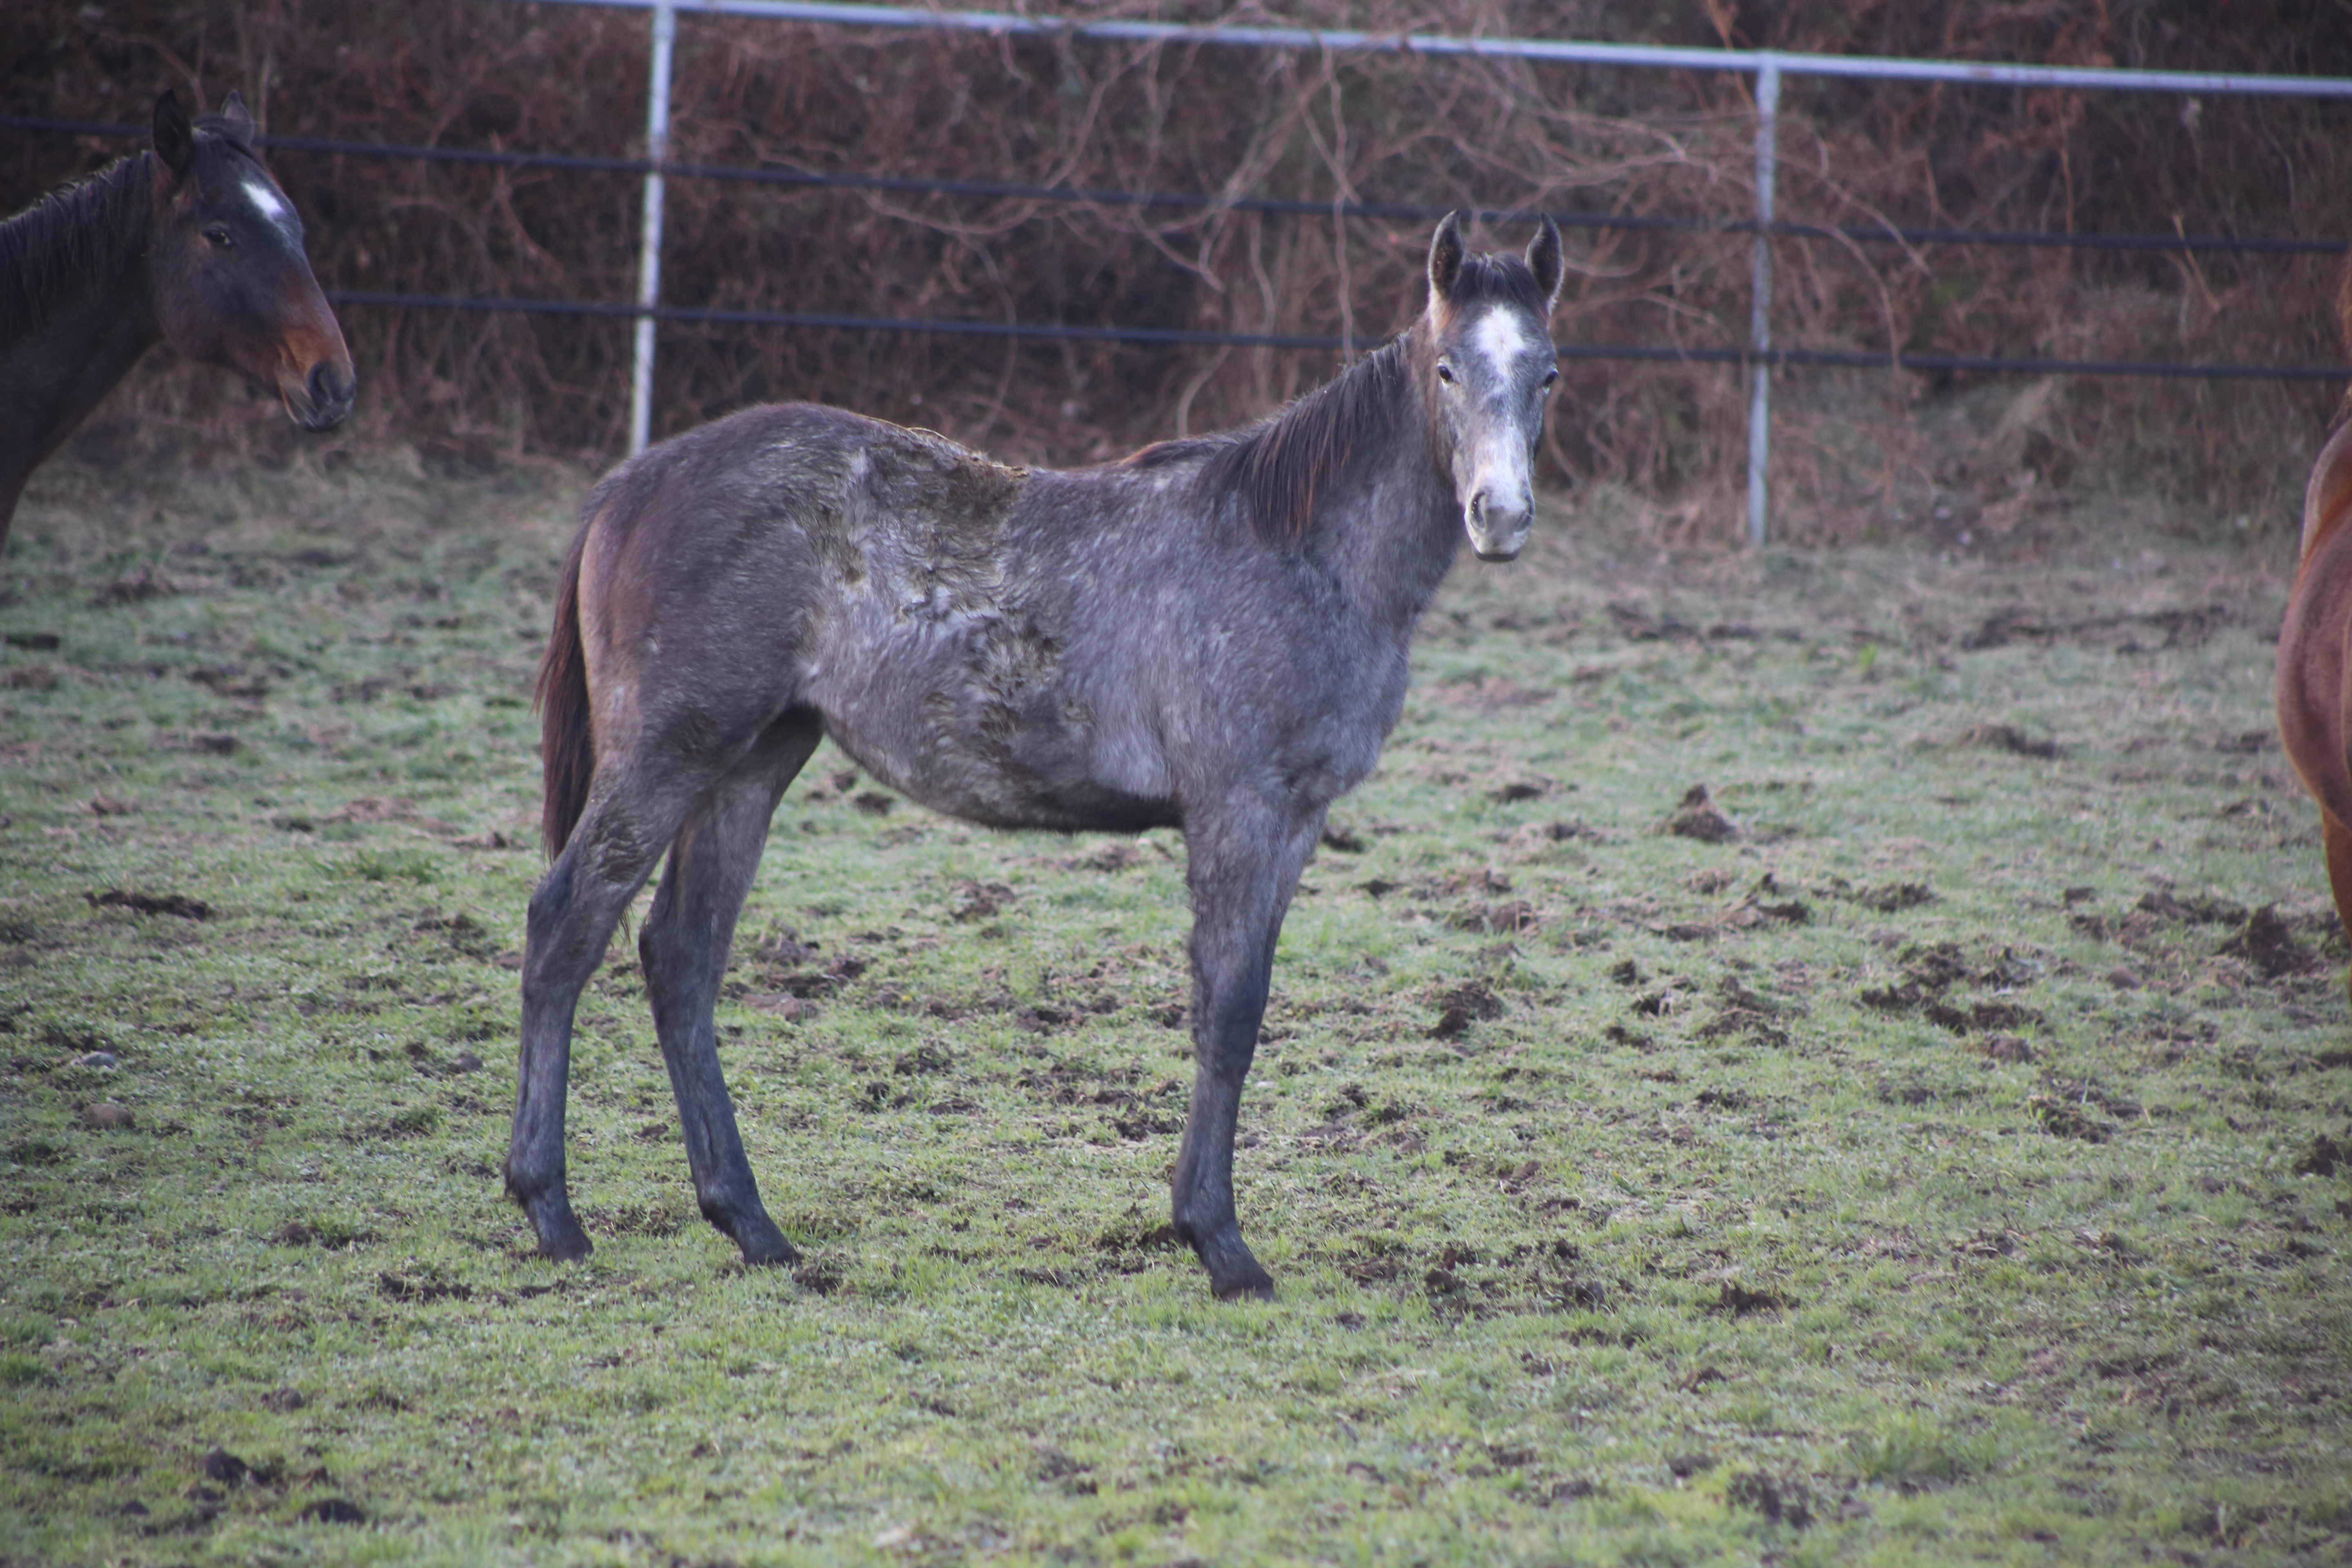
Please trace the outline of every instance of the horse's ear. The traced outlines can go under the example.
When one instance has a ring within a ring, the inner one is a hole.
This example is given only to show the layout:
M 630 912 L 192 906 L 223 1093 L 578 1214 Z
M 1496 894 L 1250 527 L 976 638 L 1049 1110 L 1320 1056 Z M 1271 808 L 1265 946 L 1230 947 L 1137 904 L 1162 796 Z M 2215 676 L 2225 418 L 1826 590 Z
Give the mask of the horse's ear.
M 255 122 L 239 92 L 232 90 L 219 112 L 220 129 L 240 146 L 251 152 L 256 130 Z
M 153 151 L 175 180 L 184 177 L 188 170 L 194 149 L 194 129 L 188 114 L 173 90 L 167 89 L 157 100 L 154 108 L 152 133 Z
M 1428 272 L 1433 310 L 1450 297 L 1462 271 L 1465 250 L 1458 213 L 1449 213 L 1439 224 L 1433 239 L 1428 260 Z
M 1538 232 L 1526 253 L 1526 259 L 1539 290 L 1545 297 L 1547 313 L 1556 304 L 1564 278 L 1564 257 L 1562 238 L 1558 226 L 1548 215 L 1541 218 Z

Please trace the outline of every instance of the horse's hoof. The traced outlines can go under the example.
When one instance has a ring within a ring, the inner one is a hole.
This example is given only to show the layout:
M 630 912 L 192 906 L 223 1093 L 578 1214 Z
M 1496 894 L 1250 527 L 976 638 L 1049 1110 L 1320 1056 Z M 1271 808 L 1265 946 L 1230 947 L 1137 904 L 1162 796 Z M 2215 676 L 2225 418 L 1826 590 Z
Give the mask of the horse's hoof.
M 575 1261 L 588 1257 L 593 1246 L 580 1226 L 564 1197 L 559 1193 L 519 1200 L 531 1221 L 538 1239 L 538 1256 L 556 1261 Z
M 737 1238 L 745 1265 L 762 1267 L 788 1265 L 798 1261 L 801 1256 L 773 1224 L 762 1218 L 756 1226 L 746 1226 Z
M 569 1235 L 551 1237 L 541 1237 L 537 1251 L 539 1257 L 558 1262 L 574 1262 L 587 1258 L 593 1251 L 593 1242 L 575 1226 Z
M 1220 1300 L 1272 1300 L 1275 1295 L 1274 1282 L 1242 1237 L 1238 1226 L 1229 1223 L 1205 1235 L 1189 1233 L 1181 1224 L 1176 1226 L 1179 1235 L 1190 1242 L 1210 1277 L 1213 1295 Z

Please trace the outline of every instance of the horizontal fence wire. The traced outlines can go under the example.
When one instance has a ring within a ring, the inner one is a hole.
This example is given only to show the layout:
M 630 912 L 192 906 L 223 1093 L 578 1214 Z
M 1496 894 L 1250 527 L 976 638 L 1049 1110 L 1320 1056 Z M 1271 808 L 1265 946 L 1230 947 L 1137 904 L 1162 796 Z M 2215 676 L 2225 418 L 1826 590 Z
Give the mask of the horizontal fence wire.
M 268 149 L 467 164 L 551 169 L 795 186 L 1040 200 L 1091 205 L 1233 210 L 1283 216 L 1433 221 L 1459 210 L 1490 222 L 1530 221 L 1539 214 L 1526 208 L 1468 208 L 1171 193 L 888 176 L 503 150 L 413 146 L 320 138 L 265 136 L 258 139 Z M 2089 234 L 1874 226 L 1835 226 L 1570 212 L 1546 213 L 1564 228 L 1673 231 L 1841 239 L 1867 243 L 2231 253 L 2341 255 L 2352 250 L 2352 240 L 2146 234 Z M 141 126 L 0 114 L 0 128 L 137 140 L 148 134 Z
M 329 289 L 328 298 L 338 305 L 656 321 L 679 323 L 974 335 L 1022 339 L 1350 352 L 1371 341 L 1307 334 L 1254 333 L 1167 328 L 884 317 L 666 305 Z M 1456 209 L 1190 195 L 845 175 L 566 154 L 421 147 L 296 137 L 262 137 L 267 148 L 400 159 L 643 174 L 744 180 L 768 184 L 1046 199 L 1110 205 L 1225 207 L 1273 213 L 1433 220 Z M 2352 380 L 2352 366 L 2011 358 L 1793 349 L 1769 350 L 1623 344 L 1564 344 L 1558 351 L 1566 359 L 1890 370 L 1933 374 L 2053 374 L 2304 381 Z M 2342 255 L 2347 242 L 2171 236 L 2002 234 L 1999 232 L 1855 228 L 1558 213 L 1562 226 L 1712 231 L 1927 243 L 2061 246 L 2078 248 L 2256 251 Z M 0 127 L 135 140 L 147 134 L 141 126 L 0 114 Z M 1497 222 L 1528 218 L 1524 210 L 1479 209 L 1476 216 Z
M 1381 340 L 1305 334 L 1255 333 L 1137 326 L 1098 326 L 933 318 L 903 318 L 705 307 L 331 290 L 326 296 L 337 305 L 634 319 L 642 316 L 685 324 L 750 325 L 1078 341 L 1355 352 Z M 1562 359 L 1622 361 L 2022 374 L 2069 374 L 2301 381 L 2352 381 L 2352 365 L 2280 366 L 2254 364 L 1990 357 L 1822 350 L 1568 343 L 1554 345 Z
M 2200 94 L 2352 98 L 2352 79 L 2016 64 L 1605 42 L 1365 31 L 1229 24 L 1190 25 L 1126 19 L 1082 20 L 1045 15 L 905 7 L 831 0 L 552 0 L 572 5 L 644 10 L 672 4 L 679 16 L 743 16 L 786 22 L 1177 45 L 1261 47 L 1270 49 L 1520 59 L 1536 62 L 1948 83 L 1994 88 L 2051 88 Z

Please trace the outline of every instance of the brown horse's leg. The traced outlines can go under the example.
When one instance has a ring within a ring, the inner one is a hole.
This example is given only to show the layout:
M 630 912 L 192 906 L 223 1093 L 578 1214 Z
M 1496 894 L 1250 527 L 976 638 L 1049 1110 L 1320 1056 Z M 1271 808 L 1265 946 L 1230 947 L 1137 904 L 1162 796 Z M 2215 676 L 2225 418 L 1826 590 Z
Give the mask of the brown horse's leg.
M 713 1012 L 740 906 L 755 875 L 772 816 L 782 793 L 823 736 L 822 723 L 814 713 L 797 712 L 779 721 L 688 816 L 677 835 L 639 943 L 657 1036 L 679 1110 L 681 1127 L 700 1209 L 705 1217 L 737 1243 L 748 1263 L 787 1263 L 798 1256 L 764 1210 L 741 1142 L 716 1051 Z
M 1187 1123 L 1172 1184 L 1172 1228 L 1197 1251 L 1218 1299 L 1272 1298 L 1275 1285 L 1242 1237 L 1233 1194 L 1233 1153 L 1242 1089 L 1254 1058 L 1281 923 L 1301 871 L 1320 831 L 1322 812 L 1304 825 L 1253 801 L 1240 808 L 1187 815 L 1186 833 L 1194 919 L 1191 942 L 1194 1003 L 1195 1077 Z
M 570 1044 L 577 998 L 601 961 L 618 920 L 652 870 L 693 795 L 708 786 L 704 780 L 656 791 L 601 776 L 586 812 L 529 904 L 521 990 L 521 1044 L 516 1109 L 505 1169 L 506 1192 L 530 1215 L 543 1255 L 563 1260 L 585 1257 L 592 1246 L 572 1211 L 566 1189 L 564 1131 Z
M 2326 862 L 2333 896 L 2340 919 L 2348 931 L 2352 931 L 2352 830 L 2323 808 L 2323 837 Z M 2352 972 L 2347 972 L 2347 994 L 2352 996 Z

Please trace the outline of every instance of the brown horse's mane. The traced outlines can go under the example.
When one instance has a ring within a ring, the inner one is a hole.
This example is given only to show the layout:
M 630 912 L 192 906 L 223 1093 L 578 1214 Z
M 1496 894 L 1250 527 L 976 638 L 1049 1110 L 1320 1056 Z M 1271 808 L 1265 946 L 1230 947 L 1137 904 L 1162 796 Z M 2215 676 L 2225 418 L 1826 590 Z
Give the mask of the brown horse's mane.
M 40 326 L 56 301 L 91 279 L 105 277 L 124 262 L 143 254 L 152 239 L 152 215 L 150 195 L 156 155 L 150 150 L 129 155 L 45 195 L 0 225 L 0 338 L 10 338 Z M 192 157 L 200 160 L 217 150 L 261 169 L 258 159 L 228 129 L 220 116 L 195 119 Z
M 1206 454 L 1194 489 L 1221 516 L 1224 499 L 1236 497 L 1253 536 L 1266 542 L 1303 539 L 1312 525 L 1318 501 L 1358 452 L 1391 437 L 1391 412 L 1409 388 L 1411 331 L 1407 331 L 1268 419 L 1236 432 L 1163 442 L 1144 447 L 1124 460 L 1132 467 L 1150 468 Z M 1467 307 L 1490 303 L 1517 305 L 1544 319 L 1548 303 L 1526 262 L 1516 256 L 1466 256 L 1440 308 L 1443 320 Z
M 152 225 L 149 169 L 154 154 L 142 151 L 38 198 L 31 206 L 0 223 L 0 339 L 10 338 L 40 325 L 52 303 L 80 282 L 113 272 L 123 261 L 145 250 Z

